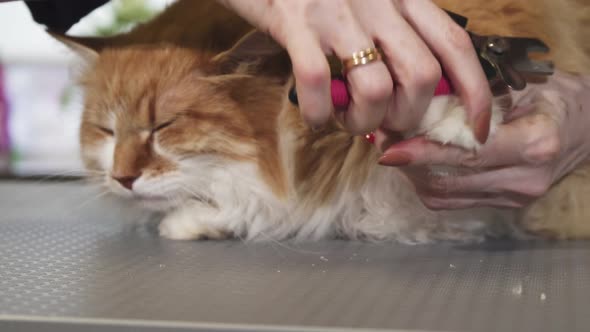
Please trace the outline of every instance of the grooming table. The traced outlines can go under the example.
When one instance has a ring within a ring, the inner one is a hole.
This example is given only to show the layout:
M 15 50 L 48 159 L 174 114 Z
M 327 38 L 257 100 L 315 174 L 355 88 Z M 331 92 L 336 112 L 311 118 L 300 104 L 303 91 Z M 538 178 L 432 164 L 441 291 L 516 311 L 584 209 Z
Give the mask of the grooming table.
M 445 245 L 429 246 L 374 245 L 347 241 L 329 241 L 312 244 L 275 243 L 245 244 L 237 240 L 221 242 L 178 242 L 159 238 L 155 231 L 156 221 L 148 215 L 111 198 L 95 198 L 100 192 L 79 182 L 2 180 L 0 184 L 0 331 L 94 331 L 324 331 L 339 330 L 362 331 L 383 330 L 406 331 L 590 331 L 590 243 L 523 243 L 499 242 L 470 246 Z

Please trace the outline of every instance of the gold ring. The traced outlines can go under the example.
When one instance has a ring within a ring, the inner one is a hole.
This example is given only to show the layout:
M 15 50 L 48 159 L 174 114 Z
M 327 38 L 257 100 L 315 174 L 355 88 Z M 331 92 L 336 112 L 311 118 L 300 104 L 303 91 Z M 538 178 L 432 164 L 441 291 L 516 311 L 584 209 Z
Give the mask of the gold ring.
M 342 61 L 343 69 L 344 72 L 348 72 L 353 68 L 358 66 L 367 64 L 376 61 L 381 60 L 381 54 L 377 48 L 371 47 L 373 48 L 367 48 L 357 52 L 354 52 L 351 57 Z

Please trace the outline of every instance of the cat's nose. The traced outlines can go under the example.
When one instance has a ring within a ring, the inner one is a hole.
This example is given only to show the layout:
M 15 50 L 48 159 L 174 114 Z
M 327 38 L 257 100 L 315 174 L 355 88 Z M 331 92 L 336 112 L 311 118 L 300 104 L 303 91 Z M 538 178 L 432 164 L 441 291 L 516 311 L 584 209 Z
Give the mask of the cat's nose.
M 139 176 L 123 176 L 117 177 L 119 176 L 113 176 L 113 180 L 114 179 L 121 184 L 121 185 L 129 190 L 132 190 L 133 186 L 133 183 L 137 180 Z

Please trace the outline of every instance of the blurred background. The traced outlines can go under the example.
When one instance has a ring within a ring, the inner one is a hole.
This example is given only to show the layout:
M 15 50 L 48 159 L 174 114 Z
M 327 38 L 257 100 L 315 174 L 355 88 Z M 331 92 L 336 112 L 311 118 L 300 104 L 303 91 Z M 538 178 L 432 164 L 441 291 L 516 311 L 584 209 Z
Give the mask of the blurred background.
M 19 0 L 0 4 L 0 176 L 44 176 L 48 175 L 77 176 L 82 174 L 82 167 L 79 155 L 78 131 L 82 107 L 82 94 L 74 87 L 77 59 L 69 50 L 45 33 L 45 27 L 35 22 L 25 4 Z M 160 12 L 175 0 L 112 0 L 88 15 L 67 32 L 72 35 L 107 35 L 116 34 L 128 30 L 138 23 L 148 20 Z

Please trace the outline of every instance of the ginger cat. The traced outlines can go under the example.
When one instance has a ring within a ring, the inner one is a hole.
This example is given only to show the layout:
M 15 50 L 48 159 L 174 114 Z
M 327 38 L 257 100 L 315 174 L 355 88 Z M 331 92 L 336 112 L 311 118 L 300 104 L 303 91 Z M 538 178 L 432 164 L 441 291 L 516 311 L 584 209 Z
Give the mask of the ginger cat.
M 160 235 L 174 239 L 221 239 L 231 236 L 257 241 L 286 239 L 315 240 L 331 237 L 411 243 L 426 243 L 438 240 L 477 241 L 489 236 L 521 236 L 528 231 L 555 230 L 541 227 L 534 217 L 535 205 L 525 216 L 525 223 L 517 222 L 518 211 L 482 208 L 459 211 L 430 211 L 422 205 L 410 183 L 398 169 L 377 165 L 378 151 L 363 138 L 349 135 L 334 121 L 320 132 L 312 132 L 303 122 L 297 109 L 288 102 L 287 94 L 292 82 L 288 57 L 274 42 L 214 1 L 180 0 L 155 19 L 125 34 L 107 39 L 55 36 L 84 58 L 85 66 L 79 80 L 86 96 L 81 131 L 81 146 L 83 159 L 88 169 L 105 171 L 104 182 L 114 193 L 166 214 L 159 226 Z M 479 147 L 463 120 L 463 110 L 456 97 L 445 96 L 434 99 L 420 131 L 433 139 L 473 148 Z M 483 7 L 456 3 L 463 7 L 443 6 L 469 16 L 472 22 L 485 22 L 485 13 L 473 14 Z M 499 101 L 494 108 L 494 125 L 503 119 Z M 566 234 L 570 237 L 582 234 L 576 231 Z

